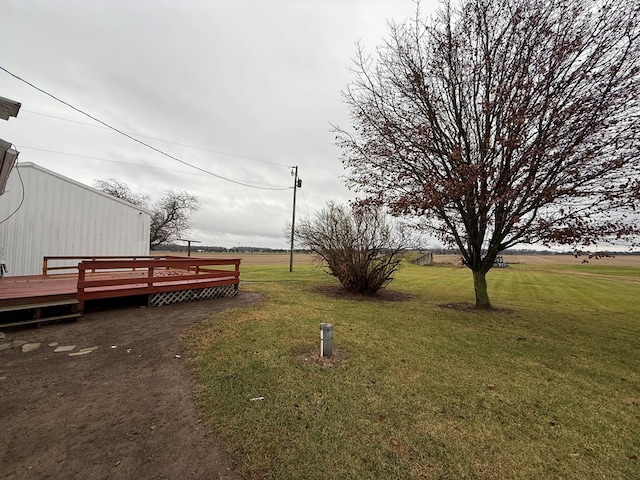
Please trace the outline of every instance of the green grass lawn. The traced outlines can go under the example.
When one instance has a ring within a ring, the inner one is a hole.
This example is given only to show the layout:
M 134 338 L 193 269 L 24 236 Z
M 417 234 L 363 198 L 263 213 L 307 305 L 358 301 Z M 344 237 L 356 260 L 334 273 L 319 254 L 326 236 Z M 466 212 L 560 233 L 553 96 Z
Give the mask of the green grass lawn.
M 266 300 L 260 305 L 229 310 L 191 329 L 185 336 L 191 364 L 199 380 L 199 405 L 219 438 L 229 447 L 240 474 L 250 478 L 297 479 L 438 479 L 640 479 L 640 285 L 640 269 L 586 265 L 520 265 L 488 273 L 491 302 L 499 310 L 488 312 L 446 307 L 474 301 L 470 271 L 452 267 L 419 267 L 406 263 L 388 289 L 393 292 L 380 301 L 335 296 L 336 281 L 317 268 L 303 265 L 290 274 L 284 266 L 243 267 L 241 290 L 262 292 Z M 333 322 L 335 359 L 331 365 L 317 362 L 320 322 Z

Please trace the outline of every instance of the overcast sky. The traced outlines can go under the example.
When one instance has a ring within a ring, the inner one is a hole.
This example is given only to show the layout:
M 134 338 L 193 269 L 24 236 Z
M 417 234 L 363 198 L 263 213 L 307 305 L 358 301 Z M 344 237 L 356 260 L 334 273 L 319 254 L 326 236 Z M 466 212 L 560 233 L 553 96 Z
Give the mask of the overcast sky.
M 19 162 L 32 162 L 93 187 L 94 179 L 114 178 L 126 182 L 134 190 L 156 198 L 166 189 L 181 189 L 196 195 L 202 205 L 187 236 L 206 245 L 287 248 L 284 226 L 291 221 L 293 189 L 290 166 L 297 165 L 304 187 L 298 191 L 297 217 L 311 216 L 329 200 L 344 202 L 353 197 L 343 184 L 339 149 L 335 146 L 330 124 L 349 125 L 348 112 L 340 93 L 353 78 L 349 70 L 358 40 L 372 53 L 387 34 L 387 20 L 401 21 L 413 15 L 416 6 L 412 0 L 185 0 L 176 1 L 126 0 L 57 1 L 5 0 L 2 6 L 2 42 L 0 46 L 0 66 L 82 110 L 174 156 L 224 177 L 272 190 L 250 188 L 198 172 L 115 133 L 0 70 L 0 95 L 22 103 L 18 117 L 0 123 L 0 138 L 15 144 L 20 153 Z M 422 1 L 422 13 L 429 16 L 437 7 L 437 0 Z

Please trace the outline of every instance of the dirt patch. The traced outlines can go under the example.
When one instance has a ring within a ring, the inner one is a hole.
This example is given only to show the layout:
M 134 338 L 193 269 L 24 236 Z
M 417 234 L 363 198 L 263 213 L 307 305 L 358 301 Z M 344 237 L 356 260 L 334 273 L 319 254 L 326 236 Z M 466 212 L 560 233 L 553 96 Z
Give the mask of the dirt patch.
M 191 325 L 227 308 L 256 303 L 261 299 L 259 294 L 241 292 L 238 296 L 155 308 L 127 308 L 86 314 L 79 322 L 46 325 L 39 329 L 5 330 L 0 343 L 13 346 L 0 353 L 0 479 L 86 478 L 107 479 L 235 479 L 224 447 L 211 437 L 208 426 L 199 419 L 193 397 L 194 383 L 187 369 L 179 335 Z M 23 351 L 23 344 L 41 344 L 30 351 Z M 64 346 L 76 346 L 71 350 L 54 352 Z
M 325 368 L 330 368 L 339 367 L 345 364 L 349 357 L 348 353 L 342 349 L 333 349 L 331 357 L 320 357 L 319 350 L 319 346 L 302 353 L 295 355 L 295 360 L 300 363 Z
M 351 301 L 386 302 L 397 302 L 408 301 L 414 298 L 412 295 L 386 289 L 379 290 L 375 295 L 370 296 L 366 296 L 355 293 L 348 292 L 338 285 L 317 285 L 312 288 L 313 292 L 322 294 L 333 298 L 350 300 Z

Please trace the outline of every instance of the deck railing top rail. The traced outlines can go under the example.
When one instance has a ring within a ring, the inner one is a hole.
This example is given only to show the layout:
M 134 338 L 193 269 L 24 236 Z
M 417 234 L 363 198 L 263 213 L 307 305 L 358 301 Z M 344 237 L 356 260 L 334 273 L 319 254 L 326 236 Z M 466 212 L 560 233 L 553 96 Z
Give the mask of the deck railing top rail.
M 65 271 L 64 273 L 75 273 L 70 271 L 77 271 L 79 262 L 86 260 L 131 260 L 146 259 L 161 258 L 163 257 L 143 256 L 79 256 L 43 256 L 43 262 L 42 275 L 48 275 Z M 56 263 L 56 265 L 51 265 L 52 261 Z M 64 262 L 64 265 L 60 265 L 59 262 Z
M 134 270 L 151 266 L 155 267 L 178 268 L 182 268 L 190 264 L 194 267 L 198 266 L 217 265 L 236 265 L 236 269 L 239 267 L 240 259 L 224 259 L 193 257 L 165 256 L 44 256 L 43 262 L 42 274 L 46 276 L 57 273 L 74 273 L 78 272 L 80 263 L 85 263 L 85 270 L 106 269 L 111 269 Z M 159 263 L 166 260 L 171 261 L 177 260 L 179 262 L 170 265 Z M 106 262 L 117 262 L 108 267 Z M 91 267 L 87 267 L 90 262 L 94 262 Z M 61 266 L 59 262 L 66 262 Z M 54 261 L 55 265 L 51 264 Z

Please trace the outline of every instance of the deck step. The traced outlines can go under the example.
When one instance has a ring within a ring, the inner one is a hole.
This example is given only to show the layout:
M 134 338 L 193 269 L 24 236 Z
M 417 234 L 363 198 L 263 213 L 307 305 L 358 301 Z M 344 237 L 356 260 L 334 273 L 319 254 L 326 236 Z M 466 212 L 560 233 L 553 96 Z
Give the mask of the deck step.
M 0 328 L 3 328 L 34 324 L 39 325 L 46 322 L 69 319 L 75 319 L 81 316 L 82 312 L 78 312 L 79 301 L 77 299 L 67 298 L 68 299 L 43 301 L 30 303 L 4 306 L 0 307 L 0 311 L 3 317 L 7 317 L 5 322 L 0 322 Z
M 46 317 L 38 319 L 27 319 L 13 322 L 5 323 L 0 323 L 0 328 L 3 328 L 17 326 L 33 324 L 38 324 L 52 321 L 68 319 L 74 319 L 79 317 L 83 314 L 79 313 L 68 313 L 70 314 L 58 315 L 59 316 Z
M 10 312 L 22 310 L 47 308 L 51 307 L 68 306 L 78 305 L 79 301 L 76 299 L 65 299 L 67 300 L 52 301 L 39 303 L 23 304 L 11 305 L 0 307 L 0 312 Z

